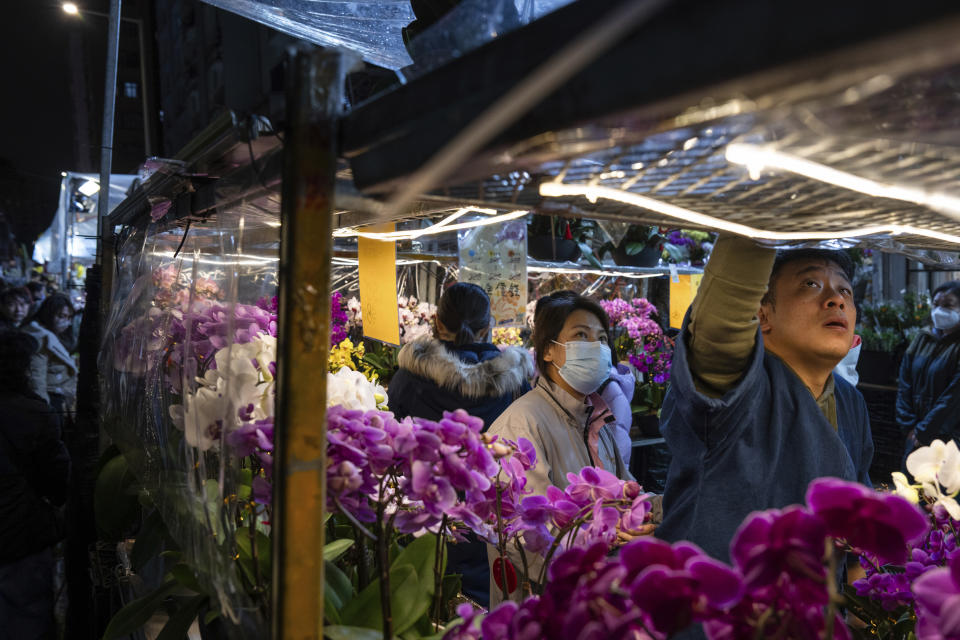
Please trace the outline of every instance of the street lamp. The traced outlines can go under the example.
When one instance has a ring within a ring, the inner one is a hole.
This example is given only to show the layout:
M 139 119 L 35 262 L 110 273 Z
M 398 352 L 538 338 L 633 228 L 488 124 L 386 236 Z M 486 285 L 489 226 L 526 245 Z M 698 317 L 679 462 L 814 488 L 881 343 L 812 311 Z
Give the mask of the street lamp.
M 144 42 L 144 28 L 143 19 L 120 16 L 120 20 L 133 23 L 137 26 L 139 55 L 141 94 L 144 133 L 145 157 L 153 155 L 152 143 L 148 108 L 149 104 L 148 95 L 147 73 Z M 81 9 L 73 2 L 65 2 L 60 6 L 66 14 L 73 16 L 90 15 L 109 18 L 109 14 L 89 9 Z

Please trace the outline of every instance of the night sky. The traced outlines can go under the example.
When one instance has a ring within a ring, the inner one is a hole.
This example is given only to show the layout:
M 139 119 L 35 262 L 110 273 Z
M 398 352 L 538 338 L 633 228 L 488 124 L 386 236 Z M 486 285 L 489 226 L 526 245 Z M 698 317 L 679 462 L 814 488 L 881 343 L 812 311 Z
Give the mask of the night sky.
M 0 206 L 19 241 L 29 243 L 50 223 L 57 205 L 61 171 L 74 169 L 75 156 L 74 138 L 77 124 L 72 114 L 67 56 L 68 29 L 78 27 L 60 8 L 60 3 L 49 0 L 3 0 L 3 17 L 0 21 L 0 61 L 3 85 L 0 103 L 0 120 L 4 125 L 0 137 Z

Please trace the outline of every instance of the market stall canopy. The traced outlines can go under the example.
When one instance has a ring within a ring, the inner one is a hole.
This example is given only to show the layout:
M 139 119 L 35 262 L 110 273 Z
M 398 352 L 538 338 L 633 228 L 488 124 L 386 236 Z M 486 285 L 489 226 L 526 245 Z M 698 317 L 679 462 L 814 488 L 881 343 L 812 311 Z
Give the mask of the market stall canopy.
M 40 236 L 35 244 L 33 258 L 35 262 L 48 265 L 48 272 L 62 276 L 74 261 L 93 262 L 96 252 L 97 218 L 97 203 L 100 196 L 99 174 L 64 172 L 62 177 L 58 207 L 50 227 Z M 131 184 L 137 175 L 113 174 L 110 181 L 108 211 L 111 211 L 125 199 Z
M 240 15 L 292 36 L 326 47 L 339 47 L 356 52 L 367 62 L 393 70 L 408 68 L 404 75 L 411 76 L 436 67 L 507 32 L 544 15 L 573 0 L 464 0 L 460 2 L 415 2 L 420 15 L 415 14 L 408 0 L 203 0 L 209 4 Z M 410 47 L 405 46 L 405 32 L 415 20 L 428 21 L 429 27 L 412 38 Z M 432 12 L 440 12 L 453 5 L 452 9 L 434 23 L 430 20 Z
M 960 193 L 955 186 L 960 163 L 960 39 L 960 6 L 950 2 L 898 3 L 808 1 L 772 3 L 750 0 L 721 3 L 679 2 L 640 17 L 625 36 L 596 50 L 594 59 L 539 95 L 529 109 L 480 136 L 478 125 L 522 95 L 521 90 L 551 73 L 580 33 L 598 29 L 635 3 L 615 0 L 579 1 L 350 112 L 343 126 L 344 147 L 359 189 L 387 200 L 381 217 L 390 217 L 409 200 L 410 184 L 429 184 L 435 197 L 529 207 L 541 212 L 729 230 L 775 241 L 868 236 L 892 249 L 956 249 L 960 243 Z

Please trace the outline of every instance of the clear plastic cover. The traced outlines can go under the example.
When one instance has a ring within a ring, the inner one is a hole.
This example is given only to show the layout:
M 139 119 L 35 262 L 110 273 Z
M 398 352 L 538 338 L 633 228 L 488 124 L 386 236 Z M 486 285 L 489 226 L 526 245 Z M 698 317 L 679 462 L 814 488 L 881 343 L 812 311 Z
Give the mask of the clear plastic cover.
M 100 365 L 105 391 L 105 429 L 117 444 L 197 576 L 236 638 L 261 638 L 267 634 L 263 611 L 264 585 L 269 576 L 247 575 L 237 558 L 240 549 L 269 529 L 269 472 L 272 465 L 268 449 L 257 449 L 252 457 L 248 434 L 272 428 L 276 343 L 276 305 L 279 232 L 277 220 L 260 208 L 246 206 L 219 212 L 215 219 L 177 227 L 163 221 L 128 231 L 119 249 L 110 316 L 105 330 Z
M 567 4 L 573 0 L 465 0 L 412 40 L 410 52 L 404 43 L 403 29 L 417 19 L 408 0 L 203 0 L 209 4 L 235 13 L 290 35 L 327 47 L 341 47 L 359 53 L 367 62 L 394 70 L 411 67 L 404 75 L 410 77 L 441 65 L 513 29 Z

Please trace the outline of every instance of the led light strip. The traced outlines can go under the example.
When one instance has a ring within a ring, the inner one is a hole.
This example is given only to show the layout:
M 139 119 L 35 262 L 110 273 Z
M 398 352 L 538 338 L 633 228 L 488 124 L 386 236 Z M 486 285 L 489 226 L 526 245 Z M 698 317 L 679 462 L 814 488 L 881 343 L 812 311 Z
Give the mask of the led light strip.
M 578 269 L 558 267 L 540 267 L 528 266 L 526 271 L 536 273 L 549 273 L 595 275 L 613 277 L 623 277 L 637 279 L 665 276 L 667 273 L 653 273 L 643 274 L 587 269 Z
M 652 211 L 673 218 L 757 239 L 777 241 L 828 240 L 842 238 L 854 238 L 875 235 L 891 235 L 910 234 L 960 245 L 960 236 L 952 235 L 905 225 L 880 225 L 824 232 L 787 232 L 767 231 L 717 218 L 662 201 L 618 189 L 609 187 L 574 184 L 563 184 L 556 182 L 541 183 L 539 191 L 540 195 L 547 197 L 582 196 L 594 203 L 600 198 L 612 200 Z
M 836 186 L 872 196 L 899 200 L 925 206 L 960 220 L 960 198 L 941 193 L 931 193 L 920 189 L 884 183 L 839 170 L 798 156 L 757 145 L 744 143 L 732 143 L 726 147 L 725 156 L 728 161 L 746 166 L 752 177 L 757 177 L 766 168 L 773 168 L 783 170 Z
M 432 235 L 504 222 L 527 216 L 529 210 L 518 210 L 495 216 L 497 210 L 472 207 L 461 209 L 436 224 L 424 229 L 378 233 L 374 232 L 362 232 L 352 228 L 339 229 L 334 231 L 334 237 L 360 237 L 383 241 L 392 241 L 412 239 L 428 235 Z M 493 217 L 457 224 L 450 223 L 468 213 L 482 213 Z

